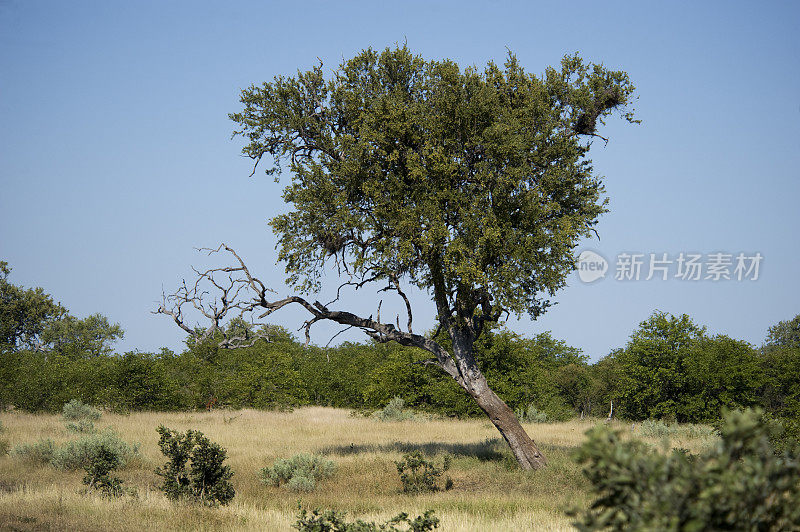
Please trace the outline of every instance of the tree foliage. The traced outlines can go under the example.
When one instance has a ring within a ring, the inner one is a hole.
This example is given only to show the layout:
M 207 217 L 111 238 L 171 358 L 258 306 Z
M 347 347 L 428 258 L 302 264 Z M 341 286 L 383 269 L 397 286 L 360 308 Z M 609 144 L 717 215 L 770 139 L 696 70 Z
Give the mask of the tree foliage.
M 13 350 L 32 350 L 53 352 L 68 357 L 88 357 L 111 353 L 111 343 L 123 337 L 123 331 L 119 324 L 112 324 L 104 315 L 95 314 L 83 319 L 79 319 L 69 314 L 67 309 L 53 300 L 42 288 L 25 288 L 11 284 L 8 280 L 11 270 L 7 262 L 1 261 L 0 266 L 0 347 L 4 346 Z
M 12 284 L 7 280 L 12 270 L 6 261 L 0 261 L 0 344 L 8 347 L 24 349 L 36 349 L 40 344 L 39 339 L 48 324 L 66 315 L 66 310 L 58 304 L 41 288 L 27 289 Z
M 614 352 L 601 366 L 610 387 L 609 396 L 616 401 L 619 415 L 633 419 L 664 418 L 685 422 L 706 422 L 718 419 L 722 409 L 753 406 L 757 404 L 764 385 L 764 377 L 757 351 L 750 344 L 721 335 L 708 336 L 704 327 L 697 326 L 687 315 L 676 316 L 656 311 L 639 326 L 624 349 Z
M 200 502 L 207 505 L 228 504 L 235 495 L 235 490 L 230 481 L 233 474 L 228 465 L 222 465 L 227 456 L 226 451 L 219 444 L 212 442 L 199 431 L 188 430 L 184 433 L 173 431 L 163 426 L 158 426 L 159 443 L 162 453 L 169 459 L 165 465 L 156 469 L 155 473 L 163 478 L 161 489 L 170 499 L 176 500 L 185 499 Z
M 776 454 L 770 443 L 771 426 L 760 411 L 730 412 L 722 428 L 720 442 L 696 456 L 677 449 L 668 454 L 659 453 L 638 440 L 624 441 L 619 434 L 604 428 L 593 429 L 579 454 L 579 459 L 586 464 L 585 472 L 593 486 L 596 497 L 590 508 L 576 524 L 580 530 L 661 530 L 665 531 L 748 530 L 769 531 L 796 530 L 800 525 L 800 464 L 796 451 Z
M 590 146 L 578 134 L 593 134 L 605 117 L 618 109 L 629 122 L 634 116 L 626 109 L 634 89 L 625 73 L 585 63 L 577 56 L 565 56 L 560 69 L 550 68 L 540 77 L 526 73 L 512 53 L 502 68 L 490 62 L 482 72 L 473 67 L 462 69 L 452 61 L 426 61 L 403 47 L 376 52 L 370 49 L 345 62 L 326 81 L 321 65 L 291 78 L 280 77 L 242 92 L 243 111 L 230 115 L 249 142 L 243 152 L 254 159 L 273 158 L 267 173 L 278 173 L 287 162 L 293 177 L 283 196 L 294 209 L 270 222 L 280 238 L 280 255 L 292 283 L 305 290 L 318 288 L 320 275 L 328 258 L 362 278 L 388 279 L 405 277 L 420 288 L 433 290 L 443 282 L 441 297 L 457 294 L 465 301 L 489 298 L 496 309 L 537 315 L 549 302 L 540 296 L 560 288 L 575 261 L 571 251 L 605 209 L 601 184 L 586 156 Z

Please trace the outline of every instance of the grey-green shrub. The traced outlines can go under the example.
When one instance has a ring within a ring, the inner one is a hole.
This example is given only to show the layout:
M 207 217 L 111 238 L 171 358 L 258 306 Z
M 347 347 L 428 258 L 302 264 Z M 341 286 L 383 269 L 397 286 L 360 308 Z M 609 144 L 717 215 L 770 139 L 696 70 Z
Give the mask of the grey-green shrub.
M 95 428 L 94 424 L 91 420 L 85 419 L 81 419 L 75 423 L 71 422 L 65 424 L 66 429 L 70 432 L 83 433 L 95 433 Z
M 549 419 L 546 413 L 538 409 L 533 405 L 528 405 L 527 409 L 519 406 L 515 411 L 516 416 L 521 422 L 540 423 L 547 423 Z
M 74 421 L 83 420 L 97 421 L 102 415 L 100 411 L 93 406 L 85 404 L 78 399 L 74 399 L 63 405 L 62 411 L 62 417 L 66 420 Z
M 314 478 L 300 475 L 297 475 L 290 478 L 286 485 L 287 488 L 293 491 L 300 492 L 309 492 L 313 491 L 316 487 L 316 481 Z
M 389 422 L 403 421 L 413 419 L 415 418 L 414 413 L 404 409 L 405 404 L 403 399 L 398 396 L 394 396 L 384 408 L 377 412 L 376 416 L 379 420 Z
M 679 437 L 702 438 L 710 438 L 716 436 L 716 432 L 714 428 L 708 425 L 668 423 L 661 420 L 648 419 L 643 421 L 638 428 L 639 434 L 644 437 L 660 438 Z
M 105 449 L 117 456 L 119 460 L 119 467 L 125 467 L 131 460 L 139 455 L 138 444 L 131 445 L 119 438 L 117 434 L 109 429 L 94 434 L 82 436 L 75 440 L 69 441 L 56 448 L 50 461 L 52 465 L 58 469 L 67 470 L 74 470 L 84 468 L 100 453 L 101 449 Z
M 770 441 L 770 431 L 775 429 L 758 409 L 742 412 L 726 413 L 719 440 L 698 455 L 691 455 L 683 449 L 664 455 L 639 440 L 623 441 L 620 434 L 602 426 L 589 431 L 589 438 L 578 453 L 579 461 L 586 464 L 585 473 L 592 484 L 596 499 L 575 525 L 582 531 L 615 530 L 701 531 L 706 530 L 750 530 L 767 531 L 800 530 L 800 461 L 797 447 L 777 455 Z
M 290 489 L 296 491 L 313 491 L 318 480 L 331 477 L 335 473 L 336 467 L 335 462 L 316 455 L 304 454 L 298 454 L 286 459 L 277 459 L 272 467 L 266 467 L 260 470 L 260 478 L 264 484 L 275 486 L 285 485 Z
M 14 446 L 10 452 L 11 456 L 39 464 L 50 464 L 56 451 L 56 447 L 53 441 L 49 439 L 40 439 L 39 441 L 31 443 L 25 443 Z

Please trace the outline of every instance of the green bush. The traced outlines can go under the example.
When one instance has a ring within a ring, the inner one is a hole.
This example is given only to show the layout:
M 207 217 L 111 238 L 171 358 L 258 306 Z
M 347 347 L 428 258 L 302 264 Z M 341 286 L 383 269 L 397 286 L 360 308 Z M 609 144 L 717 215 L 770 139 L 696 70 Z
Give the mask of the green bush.
M 65 470 L 76 470 L 89 466 L 101 452 L 113 452 L 118 458 L 120 467 L 124 467 L 133 459 L 139 456 L 139 448 L 138 444 L 131 445 L 121 439 L 113 430 L 108 429 L 98 433 L 82 436 L 76 440 L 69 441 L 56 448 L 51 459 L 51 464 L 58 469 Z
M 407 513 L 402 513 L 384 523 L 379 525 L 373 522 L 367 522 L 360 520 L 353 522 L 345 521 L 346 513 L 332 510 L 321 511 L 316 509 L 310 513 L 303 509 L 298 516 L 298 520 L 292 527 L 301 532 L 376 532 L 380 531 L 395 532 L 424 532 L 436 529 L 439 525 L 439 519 L 434 516 L 433 510 L 427 510 L 424 514 L 410 520 Z
M 73 399 L 64 405 L 62 409 L 62 416 L 65 420 L 76 421 L 86 420 L 89 421 L 97 421 L 101 416 L 101 412 L 97 409 L 90 405 L 85 404 L 81 401 L 77 399 Z
M 267 485 L 278 486 L 285 484 L 290 490 L 307 492 L 315 490 L 317 480 L 331 477 L 335 473 L 336 465 L 333 461 L 314 455 L 304 454 L 298 454 L 286 459 L 277 459 L 272 467 L 267 467 L 260 470 L 260 476 L 263 483 Z
M 90 489 L 98 490 L 104 495 L 110 497 L 118 497 L 124 494 L 125 490 L 122 485 L 123 481 L 111 473 L 123 465 L 121 458 L 116 449 L 112 448 L 105 444 L 101 444 L 89 462 L 83 466 L 86 473 L 83 479 L 83 483 L 87 485 Z
M 576 524 L 580 530 L 649 530 L 678 531 L 723 530 L 754 530 L 765 531 L 796 530 L 800 528 L 800 463 L 796 452 L 775 453 L 770 441 L 770 425 L 758 409 L 749 411 L 726 413 L 719 440 L 708 449 L 694 456 L 683 450 L 676 450 L 668 454 L 659 453 L 641 441 L 622 441 L 620 434 L 602 426 L 589 431 L 589 440 L 580 448 L 578 460 L 586 465 L 585 473 L 591 482 L 597 498 Z
M 233 474 L 228 465 L 222 465 L 227 456 L 226 450 L 216 443 L 212 442 L 199 431 L 188 430 L 184 433 L 170 430 L 162 425 L 157 430 L 160 436 L 159 443 L 162 453 L 169 459 L 165 465 L 154 471 L 164 479 L 160 489 L 172 500 L 190 500 L 212 506 L 219 504 L 226 505 L 235 497 L 235 490 L 230 481 Z
M 383 409 L 377 412 L 376 417 L 380 420 L 386 422 L 396 422 L 414 419 L 414 413 L 404 409 L 405 404 L 403 399 L 395 395 Z
M 449 469 L 451 462 L 451 457 L 448 455 L 445 456 L 441 467 L 437 467 L 434 463 L 425 459 L 420 451 L 414 451 L 404 454 L 400 461 L 395 462 L 403 487 L 403 492 L 408 493 L 416 493 L 437 491 L 441 489 L 437 482 L 440 476 Z M 444 490 L 449 490 L 452 486 L 452 480 L 448 476 L 445 480 Z
M 15 457 L 35 463 L 40 464 L 50 464 L 56 451 L 56 447 L 53 441 L 49 439 L 42 439 L 33 443 L 26 443 L 17 445 L 12 449 L 10 454 Z
M 796 419 L 780 418 L 775 418 L 769 417 L 772 423 L 773 429 L 770 434 L 770 441 L 774 448 L 776 453 L 779 453 L 796 451 L 800 442 L 800 420 Z

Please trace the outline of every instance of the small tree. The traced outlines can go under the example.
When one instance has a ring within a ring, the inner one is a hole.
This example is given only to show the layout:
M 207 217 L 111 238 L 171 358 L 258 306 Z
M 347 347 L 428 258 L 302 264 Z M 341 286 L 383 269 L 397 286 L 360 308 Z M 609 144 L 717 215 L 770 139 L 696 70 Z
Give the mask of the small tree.
M 227 456 L 225 450 L 198 431 L 188 430 L 185 434 L 173 431 L 161 425 L 157 430 L 160 436 L 159 445 L 163 454 L 169 459 L 163 467 L 157 468 L 155 472 L 164 479 L 161 489 L 171 500 L 190 499 L 210 505 L 230 503 L 236 493 L 230 481 L 233 474 L 229 466 L 222 465 Z
M 551 304 L 548 298 L 561 288 L 575 264 L 574 247 L 591 233 L 599 215 L 606 211 L 602 185 L 587 155 L 605 117 L 618 110 L 627 121 L 636 121 L 627 109 L 634 89 L 625 73 L 585 63 L 576 55 L 563 58 L 560 68 L 548 68 L 542 77 L 527 74 L 511 53 L 502 69 L 490 62 L 482 72 L 473 67 L 462 69 L 452 61 L 426 61 L 404 46 L 379 52 L 369 49 L 346 61 L 326 80 L 321 66 L 242 91 L 243 111 L 229 115 L 248 142 L 242 152 L 259 164 L 264 158 L 273 160 L 266 173 L 275 175 L 286 165 L 293 178 L 283 196 L 294 209 L 270 221 L 279 238 L 279 259 L 285 263 L 289 283 L 304 294 L 319 290 L 322 273 L 332 264 L 349 277 L 344 284 L 358 288 L 375 282 L 404 301 L 408 316 L 403 330 L 399 319 L 383 321 L 379 311 L 366 318 L 297 295 L 271 301 L 272 290 L 253 274 L 234 250 L 224 244 L 213 251 L 229 251 L 236 265 L 200 272 L 197 283 L 185 285 L 157 310 L 169 316 L 198 342 L 218 337 L 221 346 L 252 345 L 259 337 L 251 330 L 229 335 L 221 323 L 230 313 L 263 316 L 294 303 L 311 313 L 305 330 L 323 319 L 360 329 L 378 342 L 396 342 L 428 351 L 433 357 L 425 362 L 448 374 L 478 403 L 507 441 L 522 468 L 541 467 L 547 462 L 505 402 L 490 388 L 473 352 L 476 340 L 506 314 L 538 316 Z M 413 333 L 411 303 L 401 283 L 408 283 L 430 294 L 447 341 Z M 201 311 L 211 322 L 201 332 L 185 322 L 184 305 Z M 221 292 L 218 303 L 203 304 L 204 280 Z
M 415 493 L 439 491 L 441 487 L 436 483 L 441 475 L 449 469 L 451 462 L 451 457 L 448 455 L 445 456 L 441 467 L 437 467 L 433 462 L 425 459 L 420 451 L 414 451 L 404 454 L 400 461 L 395 462 L 403 487 L 403 492 L 408 493 Z M 452 478 L 446 477 L 444 489 L 449 490 L 452 486 Z
M 92 489 L 98 490 L 105 495 L 112 497 L 116 497 L 124 494 L 123 481 L 119 478 L 112 475 L 112 472 L 121 467 L 123 463 L 118 452 L 114 449 L 102 444 L 90 461 L 84 467 L 86 474 L 83 479 L 83 483 Z

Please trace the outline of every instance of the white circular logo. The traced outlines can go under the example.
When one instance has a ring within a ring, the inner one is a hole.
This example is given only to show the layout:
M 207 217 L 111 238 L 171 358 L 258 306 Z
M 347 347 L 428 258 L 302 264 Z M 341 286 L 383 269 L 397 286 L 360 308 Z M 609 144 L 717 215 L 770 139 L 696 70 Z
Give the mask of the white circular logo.
M 602 255 L 590 250 L 585 250 L 580 253 L 577 262 L 577 269 L 578 275 L 581 281 L 587 283 L 591 283 L 604 278 L 608 268 L 608 262 Z

